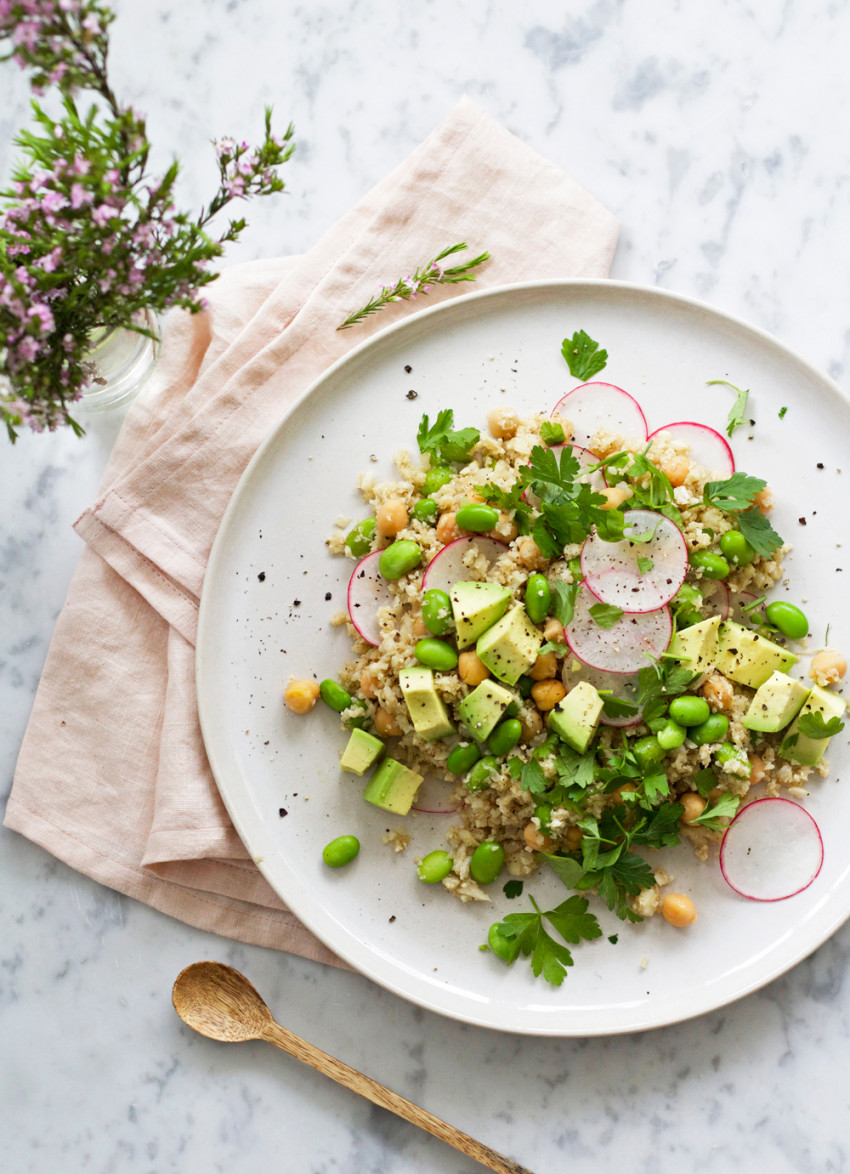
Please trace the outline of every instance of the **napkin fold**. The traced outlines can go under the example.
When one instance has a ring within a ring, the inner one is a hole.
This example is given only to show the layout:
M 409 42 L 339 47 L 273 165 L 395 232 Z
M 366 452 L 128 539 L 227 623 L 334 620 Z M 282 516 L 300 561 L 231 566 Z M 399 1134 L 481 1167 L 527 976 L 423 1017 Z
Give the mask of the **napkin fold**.
M 184 921 L 225 936 L 337 964 L 339 960 L 297 921 L 254 866 L 227 816 L 205 756 L 195 700 L 194 647 L 199 602 L 207 560 L 221 517 L 248 461 L 279 418 L 335 360 L 390 322 L 459 293 L 531 279 L 607 276 L 619 231 L 615 219 L 573 180 L 518 140 L 465 98 L 422 144 L 302 256 L 231 267 L 208 289 L 209 308 L 200 315 L 172 314 L 167 322 L 160 361 L 149 386 L 128 413 L 94 504 L 74 524 L 85 545 L 53 636 L 21 751 L 4 823 L 95 880 Z M 475 285 L 434 286 L 427 299 L 397 304 L 347 332 L 335 329 L 351 310 L 447 245 L 462 240 L 493 257 L 478 273 Z

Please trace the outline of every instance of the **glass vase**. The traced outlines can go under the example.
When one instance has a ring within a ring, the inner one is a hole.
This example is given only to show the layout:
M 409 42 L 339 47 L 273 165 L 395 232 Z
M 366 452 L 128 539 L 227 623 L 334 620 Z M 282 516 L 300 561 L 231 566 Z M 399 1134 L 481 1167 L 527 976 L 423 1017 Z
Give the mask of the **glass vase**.
M 86 412 L 102 412 L 126 405 L 139 394 L 152 375 L 161 347 L 159 336 L 155 339 L 126 328 L 97 330 L 92 337 L 87 359 L 93 366 L 93 376 L 80 401 L 80 405 Z M 157 316 L 147 311 L 139 316 L 139 324 L 159 335 Z

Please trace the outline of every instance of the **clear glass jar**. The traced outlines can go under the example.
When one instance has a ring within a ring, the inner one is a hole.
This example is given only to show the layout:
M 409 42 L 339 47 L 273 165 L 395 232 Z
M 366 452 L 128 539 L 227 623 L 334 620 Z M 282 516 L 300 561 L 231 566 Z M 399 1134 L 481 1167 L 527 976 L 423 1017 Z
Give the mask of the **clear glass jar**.
M 102 329 L 94 334 L 88 357 L 94 368 L 94 374 L 79 403 L 80 407 L 88 412 L 101 412 L 125 405 L 137 396 L 150 378 L 160 351 L 160 341 L 131 330 L 119 328 L 111 330 Z M 159 334 L 159 322 L 152 312 L 146 311 L 138 320 L 146 328 Z

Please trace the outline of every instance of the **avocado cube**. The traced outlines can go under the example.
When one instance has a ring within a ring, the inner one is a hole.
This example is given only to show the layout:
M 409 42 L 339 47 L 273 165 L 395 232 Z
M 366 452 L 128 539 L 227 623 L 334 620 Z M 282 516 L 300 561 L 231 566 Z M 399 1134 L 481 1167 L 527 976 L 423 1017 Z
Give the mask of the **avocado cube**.
M 536 661 L 542 641 L 542 634 L 529 618 L 523 606 L 518 603 L 508 611 L 477 640 L 476 649 L 478 656 L 495 677 L 510 685 L 516 684 L 519 679 Z
M 478 685 L 460 704 L 458 708 L 459 717 L 474 739 L 479 742 L 485 741 L 503 715 L 508 706 L 516 701 L 515 694 L 495 681 L 485 680 Z
M 775 671 L 767 681 L 759 687 L 742 721 L 743 725 L 750 730 L 775 733 L 783 729 L 794 719 L 809 696 L 810 689 L 801 682 L 779 671 Z
M 779 748 L 779 752 L 782 757 L 806 766 L 814 766 L 820 761 L 831 739 L 825 738 L 815 739 L 801 733 L 799 729 L 799 724 L 804 715 L 819 712 L 827 723 L 833 717 L 844 718 L 846 704 L 842 697 L 815 685 L 798 715 L 788 730 Z
M 688 668 L 699 675 L 708 671 L 715 665 L 718 649 L 718 634 L 721 621 L 717 615 L 675 633 L 667 651 L 669 656 L 685 662 Z
M 340 759 L 340 769 L 361 776 L 376 762 L 383 752 L 384 744 L 379 738 L 361 729 L 357 728 L 352 730 L 347 744 Z
M 411 720 L 417 733 L 426 741 L 436 741 L 453 733 L 455 728 L 445 704 L 437 692 L 434 681 L 434 674 L 431 669 L 419 666 L 402 669 L 399 673 L 399 681 Z
M 797 660 L 796 656 L 767 638 L 736 623 L 729 621 L 721 623 L 716 667 L 723 675 L 740 684 L 757 689 L 768 680 L 774 671 L 787 673 Z
M 485 582 L 462 582 L 455 585 L 449 593 L 456 627 L 457 646 L 459 650 L 470 646 L 489 628 L 503 616 L 511 599 L 510 590 L 497 584 Z
M 398 815 L 405 815 L 409 812 L 416 794 L 423 781 L 424 777 L 393 758 L 386 758 L 376 769 L 364 790 L 363 797 L 367 802 Z
M 558 736 L 576 751 L 583 754 L 587 749 L 598 727 L 603 708 L 603 701 L 595 687 L 586 681 L 579 681 L 562 700 L 549 712 L 547 724 Z

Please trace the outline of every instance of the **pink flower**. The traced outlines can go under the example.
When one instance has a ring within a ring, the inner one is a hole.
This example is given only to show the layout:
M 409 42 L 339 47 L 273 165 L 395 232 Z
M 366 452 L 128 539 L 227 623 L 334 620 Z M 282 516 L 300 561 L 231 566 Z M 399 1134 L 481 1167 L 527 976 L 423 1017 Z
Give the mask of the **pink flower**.
M 59 211 L 66 206 L 66 201 L 63 195 L 57 191 L 48 191 L 42 198 L 41 202 L 44 209 L 51 214 Z
M 19 360 L 23 362 L 29 362 L 33 360 L 38 353 L 40 346 L 37 340 L 30 336 L 26 336 L 18 342 L 16 349 L 16 355 Z
M 28 317 L 34 319 L 38 319 L 40 333 L 46 334 L 54 329 L 55 323 L 53 315 L 49 307 L 41 303 L 36 303 L 28 310 Z
M 77 182 L 72 185 L 70 195 L 70 201 L 72 209 L 78 209 L 86 203 L 90 201 L 90 196 L 85 187 L 81 183 Z
M 91 214 L 93 220 L 97 225 L 102 226 L 106 225 L 113 215 L 112 209 L 107 204 L 101 204 L 93 209 Z

